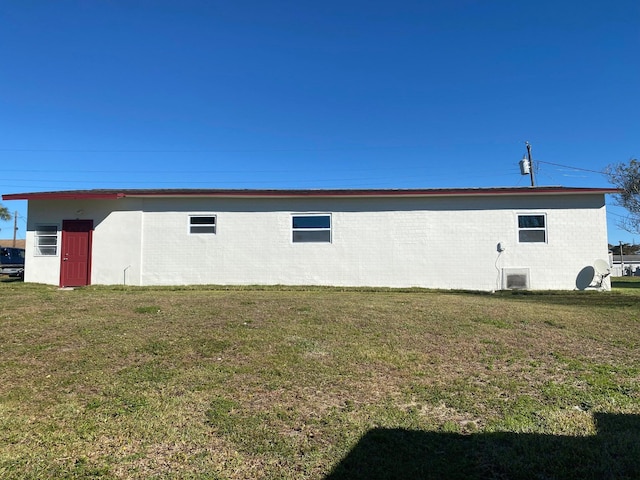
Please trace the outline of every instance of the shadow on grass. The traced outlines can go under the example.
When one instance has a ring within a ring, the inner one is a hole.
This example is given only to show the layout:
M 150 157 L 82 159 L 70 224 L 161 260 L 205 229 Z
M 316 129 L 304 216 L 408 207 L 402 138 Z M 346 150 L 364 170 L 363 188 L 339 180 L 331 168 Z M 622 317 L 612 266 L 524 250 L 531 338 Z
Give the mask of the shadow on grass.
M 491 295 L 511 300 L 554 305 L 560 305 L 593 308 L 607 308 L 630 307 L 635 308 L 640 307 L 640 277 L 611 277 L 611 291 L 601 291 L 594 289 L 584 291 L 548 290 L 504 290 L 493 293 Z M 479 294 L 487 294 L 487 292 L 477 292 Z M 471 295 L 476 292 L 465 292 Z
M 640 479 L 640 415 L 594 414 L 597 430 L 596 436 L 580 437 L 566 437 L 536 434 L 496 433 L 465 435 L 450 433 L 424 432 L 399 429 L 373 429 L 363 436 L 361 440 L 324 480 L 361 479 L 525 479 Z
M 10 277 L 2 275 L 1 277 L 0 275 L 0 283 L 6 283 L 23 282 L 23 279 L 20 277 Z
M 611 281 L 612 288 L 636 288 L 640 289 L 640 277 L 617 277 Z

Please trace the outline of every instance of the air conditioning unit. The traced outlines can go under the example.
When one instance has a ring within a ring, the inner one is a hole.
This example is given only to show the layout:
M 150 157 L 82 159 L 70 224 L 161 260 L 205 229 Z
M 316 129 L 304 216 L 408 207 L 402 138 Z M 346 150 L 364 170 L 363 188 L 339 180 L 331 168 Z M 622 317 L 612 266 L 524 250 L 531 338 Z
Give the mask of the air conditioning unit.
M 502 270 L 503 276 L 502 283 L 503 289 L 512 290 L 528 290 L 530 287 L 530 276 L 528 268 L 506 268 Z

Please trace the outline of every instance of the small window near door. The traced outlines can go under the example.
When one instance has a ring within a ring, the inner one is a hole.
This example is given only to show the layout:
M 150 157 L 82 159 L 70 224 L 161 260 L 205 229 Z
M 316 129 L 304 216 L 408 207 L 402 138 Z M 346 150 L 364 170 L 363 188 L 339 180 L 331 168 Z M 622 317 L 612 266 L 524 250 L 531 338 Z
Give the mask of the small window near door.
M 58 252 L 58 227 L 55 225 L 40 225 L 36 227 L 35 234 L 35 255 L 42 256 L 56 256 Z
M 524 243 L 544 243 L 547 241 L 546 228 L 546 216 L 543 214 L 537 214 L 533 215 L 518 215 L 518 228 L 519 242 Z
M 189 234 L 216 234 L 216 216 L 189 216 Z

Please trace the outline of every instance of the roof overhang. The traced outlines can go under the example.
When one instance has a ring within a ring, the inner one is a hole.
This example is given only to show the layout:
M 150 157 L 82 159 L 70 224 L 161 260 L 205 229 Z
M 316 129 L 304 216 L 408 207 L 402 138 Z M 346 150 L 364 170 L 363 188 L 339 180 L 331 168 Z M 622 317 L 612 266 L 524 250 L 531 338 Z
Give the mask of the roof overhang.
M 2 196 L 2 200 L 115 200 L 123 198 L 145 198 L 154 197 L 159 198 L 180 197 L 267 198 L 315 197 L 447 197 L 470 196 L 496 196 L 557 195 L 612 194 L 619 193 L 619 189 L 609 188 L 591 188 L 551 186 L 547 187 L 502 187 L 480 188 L 448 188 L 426 189 L 311 189 L 307 190 L 289 189 L 131 189 L 109 190 L 104 189 L 39 192 L 6 194 Z

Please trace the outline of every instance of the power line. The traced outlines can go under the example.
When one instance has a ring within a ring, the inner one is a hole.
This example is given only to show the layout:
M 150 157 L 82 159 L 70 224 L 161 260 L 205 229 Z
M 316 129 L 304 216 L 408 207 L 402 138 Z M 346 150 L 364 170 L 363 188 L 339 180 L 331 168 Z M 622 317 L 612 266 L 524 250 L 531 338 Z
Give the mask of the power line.
M 576 167 L 565 165 L 549 162 L 537 160 L 534 162 L 539 163 L 546 164 L 561 167 L 570 169 L 575 170 L 588 172 L 601 174 L 606 176 L 606 172 L 602 171 L 598 171 L 579 167 Z
M 607 215 L 610 215 L 615 216 L 621 218 L 625 218 L 623 219 L 629 218 L 630 215 L 622 215 L 612 212 L 608 210 L 607 211 Z
M 425 148 L 421 145 L 384 145 L 380 146 L 366 146 L 315 148 L 267 148 L 245 149 L 79 149 L 67 148 L 59 149 L 37 148 L 0 148 L 0 152 L 6 152 L 51 153 L 261 153 L 284 152 L 327 152 L 369 150 L 389 150 Z

